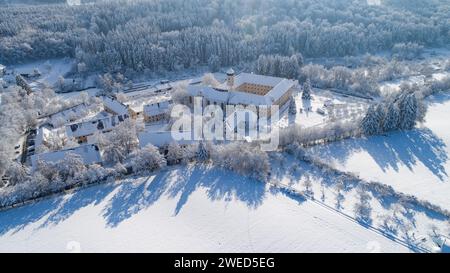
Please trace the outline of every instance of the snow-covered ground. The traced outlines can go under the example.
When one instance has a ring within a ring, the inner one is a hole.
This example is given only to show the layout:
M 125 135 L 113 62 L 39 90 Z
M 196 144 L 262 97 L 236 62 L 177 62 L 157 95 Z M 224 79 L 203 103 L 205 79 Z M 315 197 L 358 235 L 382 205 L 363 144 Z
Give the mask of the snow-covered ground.
M 36 83 L 45 83 L 50 85 L 54 85 L 58 80 L 59 76 L 63 76 L 69 72 L 72 67 L 74 62 L 73 59 L 65 58 L 60 59 L 52 59 L 41 61 L 37 61 L 24 64 L 20 64 L 6 67 L 8 69 L 15 70 L 18 74 L 28 73 L 32 74 L 34 69 L 38 69 L 42 76 L 37 79 Z M 31 85 L 33 86 L 33 82 Z
M 164 171 L 148 177 L 95 186 L 63 196 L 55 197 L 33 204 L 0 213 L 0 252 L 7 252 L 54 252 L 80 251 L 87 252 L 129 251 L 150 252 L 300 252 L 304 251 L 315 252 L 406 252 L 410 250 L 386 238 L 315 203 L 268 188 L 265 184 L 238 176 L 230 172 L 198 166 L 187 166 Z
M 421 73 L 418 71 L 411 71 L 414 75 L 390 81 L 382 82 L 380 84 L 380 89 L 381 93 L 386 95 L 390 93 L 399 91 L 401 83 L 406 83 L 422 85 L 431 80 L 440 80 L 445 77 L 450 75 L 450 71 L 446 71 L 446 67 L 450 59 L 450 50 L 445 48 L 437 48 L 433 49 L 428 49 L 424 50 L 423 56 L 423 60 L 416 60 L 410 61 L 411 64 L 424 65 L 431 70 L 426 73 Z
M 426 117 L 426 121 L 422 127 L 411 131 L 390 133 L 384 136 L 375 136 L 364 139 L 352 139 L 323 146 L 312 147 L 309 152 L 325 161 L 330 162 L 340 169 L 357 173 L 364 179 L 378 181 L 392 186 L 398 191 L 409 193 L 450 210 L 450 162 L 449 158 L 450 152 L 450 98 L 450 94 L 440 94 L 429 98 L 429 107 Z
M 428 209 L 418 204 L 405 204 L 404 201 L 392 195 L 387 196 L 386 193 L 375 188 L 365 188 L 364 192 L 370 196 L 370 213 L 368 219 L 365 223 L 378 232 L 392 238 L 419 251 L 441 251 L 437 241 L 450 235 L 450 225 L 448 217 L 436 211 Z M 359 201 L 360 196 L 357 189 L 361 182 L 354 183 L 343 175 L 297 159 L 293 156 L 288 154 L 272 154 L 272 183 L 284 185 L 301 192 L 306 192 L 311 197 L 311 201 L 327 207 L 337 213 L 342 214 L 356 222 L 360 222 L 355 211 L 355 206 Z
M 290 115 L 287 110 L 282 113 L 278 124 L 280 128 L 285 128 L 293 124 L 298 124 L 304 127 L 311 127 L 324 124 L 331 121 L 340 120 L 346 118 L 350 118 L 353 114 L 357 115 L 364 114 L 369 104 L 367 100 L 349 96 L 344 96 L 327 90 L 314 88 L 312 94 L 312 100 L 303 100 L 300 92 L 294 96 L 296 103 L 297 113 L 294 115 Z M 323 110 L 323 115 L 317 112 L 318 109 Z M 324 107 L 326 103 L 331 104 L 327 107 Z

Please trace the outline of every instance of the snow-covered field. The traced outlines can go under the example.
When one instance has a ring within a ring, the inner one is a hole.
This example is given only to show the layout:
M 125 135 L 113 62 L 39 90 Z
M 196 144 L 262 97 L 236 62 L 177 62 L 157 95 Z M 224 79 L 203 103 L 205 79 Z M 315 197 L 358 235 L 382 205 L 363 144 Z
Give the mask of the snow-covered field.
M 338 169 L 358 173 L 363 179 L 378 181 L 392 186 L 398 191 L 409 193 L 450 210 L 450 162 L 449 158 L 450 152 L 450 98 L 450 94 L 440 94 L 429 98 L 429 107 L 424 125 L 420 128 L 406 132 L 396 132 L 381 136 L 376 136 L 365 139 L 353 139 L 322 146 L 317 146 L 310 149 L 310 153 L 325 161 L 333 163 Z
M 327 90 L 314 88 L 312 95 L 312 100 L 303 100 L 301 97 L 301 92 L 295 95 L 294 98 L 296 102 L 297 113 L 294 115 L 289 114 L 287 110 L 282 113 L 278 124 L 280 128 L 285 128 L 293 124 L 298 124 L 304 127 L 311 127 L 325 124 L 330 121 L 334 121 L 337 119 L 341 120 L 344 118 L 351 118 L 352 114 L 358 115 L 364 113 L 369 104 L 367 100 L 349 96 L 344 96 Z M 317 112 L 318 109 L 324 110 L 324 115 Z M 323 106 L 327 103 L 333 104 L 328 107 Z
M 13 65 L 8 67 L 8 69 L 14 70 L 18 73 L 22 74 L 23 73 L 33 73 L 33 69 L 38 69 L 42 76 L 37 80 L 37 83 L 45 83 L 51 85 L 55 84 L 58 80 L 59 76 L 63 76 L 69 72 L 75 62 L 71 59 L 67 58 L 63 58 L 61 59 L 53 59 L 42 61 L 37 61 L 24 64 Z M 33 86 L 33 83 L 30 85 Z
M 40 202 L 0 213 L 0 252 L 66 252 L 71 251 L 94 252 L 124 251 L 155 252 L 301 252 L 305 251 L 314 252 L 406 252 L 410 250 L 386 238 L 315 203 L 268 188 L 262 183 L 241 177 L 230 172 L 198 166 L 187 166 L 164 171 L 149 177 L 90 187 L 65 196 L 54 197 Z

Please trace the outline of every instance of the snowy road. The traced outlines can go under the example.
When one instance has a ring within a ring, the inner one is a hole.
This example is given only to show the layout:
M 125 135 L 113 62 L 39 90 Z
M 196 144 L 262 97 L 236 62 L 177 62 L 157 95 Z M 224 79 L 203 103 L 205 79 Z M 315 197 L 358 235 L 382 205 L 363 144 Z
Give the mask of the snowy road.
M 116 251 L 163 252 L 181 251 L 188 252 L 349 252 L 405 252 L 410 250 L 402 246 L 312 202 L 289 196 L 277 191 L 266 189 L 264 184 L 243 178 L 230 172 L 213 169 L 208 171 L 200 167 L 186 167 L 163 172 L 149 178 L 115 184 L 105 184 L 78 191 L 68 196 L 55 197 L 38 203 L 0 213 L 0 252 L 12 251 L 25 252 L 30 251 L 59 252 L 78 251 L 87 252 Z

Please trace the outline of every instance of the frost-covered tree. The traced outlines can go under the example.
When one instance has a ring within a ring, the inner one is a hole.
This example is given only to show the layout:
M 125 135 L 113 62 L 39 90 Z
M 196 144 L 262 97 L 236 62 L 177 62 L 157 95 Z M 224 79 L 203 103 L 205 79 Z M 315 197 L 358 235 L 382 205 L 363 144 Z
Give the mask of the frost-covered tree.
M 229 169 L 243 175 L 249 176 L 259 180 L 265 181 L 268 177 L 270 166 L 269 159 L 267 153 L 259 149 L 259 148 L 243 142 L 234 142 L 218 148 L 214 153 L 213 160 L 214 163 L 224 168 Z
M 298 77 L 300 70 L 300 68 L 303 63 L 303 58 L 300 53 L 289 57 L 277 55 L 260 55 L 256 62 L 254 69 L 256 70 L 256 73 L 260 74 L 273 76 L 284 77 L 293 79 Z
M 420 57 L 422 53 L 424 48 L 423 46 L 416 43 L 398 43 L 394 45 L 392 49 L 392 53 L 393 57 L 403 60 L 411 60 Z
M 126 157 L 123 147 L 117 146 L 114 144 L 110 142 L 104 144 L 106 144 L 107 145 L 103 145 L 103 158 L 106 163 L 115 163 L 117 164 L 123 162 Z
M 311 179 L 309 175 L 308 174 L 305 178 L 305 179 L 303 183 L 305 189 L 305 193 L 310 196 L 313 196 L 312 185 Z
M 416 96 L 412 93 L 408 94 L 404 94 L 400 96 L 398 104 L 399 104 L 400 114 L 399 128 L 405 130 L 413 129 L 416 123 L 416 118 L 417 118 L 419 114 L 418 103 Z
M 127 174 L 127 169 L 124 165 L 119 162 L 115 164 L 114 167 L 115 172 L 120 176 L 122 174 Z
M 37 167 L 36 171 L 37 171 L 44 177 L 49 181 L 54 181 L 52 182 L 56 183 L 61 181 L 61 177 L 59 173 L 59 169 L 56 164 L 53 163 L 40 160 L 37 160 Z
M 172 94 L 172 99 L 175 104 L 181 104 L 188 105 L 189 103 L 189 95 L 186 90 L 187 86 L 183 84 L 179 84 L 175 86 L 173 91 Z
M 81 62 L 77 64 L 77 72 L 81 74 L 85 73 L 86 71 L 87 73 L 87 68 L 85 63 L 83 62 Z
M 3 39 L 0 48 L 0 59 L 5 63 L 15 63 L 38 59 L 45 59 L 68 56 L 76 59 L 77 63 L 85 63 L 88 71 L 113 71 L 122 70 L 129 74 L 152 71 L 173 70 L 207 64 L 213 56 L 218 56 L 222 65 L 232 65 L 256 60 L 262 55 L 286 58 L 286 64 L 276 65 L 280 72 L 291 71 L 291 56 L 299 51 L 306 57 L 321 57 L 346 56 L 392 49 L 397 43 L 406 45 L 394 49 L 416 49 L 410 45 L 440 46 L 449 44 L 448 17 L 445 11 L 447 1 L 435 1 L 428 5 L 418 5 L 396 0 L 384 1 L 383 5 L 368 7 L 366 1 L 341 0 L 337 1 L 326 1 L 304 0 L 301 5 L 294 1 L 279 0 L 264 4 L 257 0 L 225 0 L 221 2 L 202 0 L 186 2 L 182 0 L 163 1 L 108 1 L 97 1 L 90 5 L 73 6 L 65 5 L 35 5 L 32 9 L 13 5 L 0 9 L 0 18 L 9 23 L 0 25 L 0 32 L 8 39 Z M 34 35 L 24 35 L 22 29 L 26 29 Z M 404 2 L 400 6 L 392 3 Z M 53 22 L 48 25 L 41 22 Z M 221 14 L 219 21 L 216 14 Z
M 216 79 L 212 73 L 207 73 L 203 76 L 202 80 L 202 84 L 208 86 L 216 87 L 216 86 L 220 85 L 220 82 Z
M 61 74 L 58 78 L 56 87 L 59 91 L 63 92 L 65 89 L 65 79 Z
M 84 174 L 85 176 L 86 168 L 84 162 L 81 156 L 78 154 L 72 153 L 70 152 L 65 155 L 64 159 L 58 162 L 57 167 L 60 175 L 63 180 L 65 181 L 70 178 L 72 179 L 79 180 L 83 179 Z
M 143 148 L 134 152 L 131 156 L 131 164 L 133 171 L 139 172 L 140 171 L 153 171 L 162 168 L 166 165 L 166 160 L 163 155 L 161 155 L 156 147 L 150 144 Z
M 20 163 L 13 161 L 9 166 L 7 170 L 6 171 L 5 176 L 8 177 L 9 181 L 8 185 L 15 185 L 24 182 L 29 178 L 30 174 L 30 169 Z
M 185 151 L 184 153 L 184 148 L 182 148 L 177 142 L 173 142 L 168 145 L 167 150 L 168 151 L 166 156 L 168 165 L 169 164 L 176 164 L 180 162 L 184 157 Z
M 382 132 L 382 127 L 383 117 L 382 108 L 378 105 L 371 105 L 368 109 L 366 114 L 364 118 L 361 121 L 361 122 L 360 126 L 363 133 L 367 135 L 372 135 L 377 134 Z
M 136 124 L 134 120 L 130 119 L 126 119 L 125 121 L 116 126 L 114 130 L 110 132 L 107 136 L 107 138 L 111 144 L 122 148 L 123 155 L 127 155 L 134 151 L 138 146 L 137 134 L 136 129 Z
M 294 115 L 297 113 L 295 98 L 292 96 L 291 96 L 289 104 L 289 106 L 288 110 L 289 114 Z
M 399 125 L 400 115 L 400 111 L 396 103 L 392 102 L 390 102 L 385 109 L 385 116 L 383 124 L 383 131 L 387 132 L 393 130 L 397 129 Z
M 198 161 L 205 161 L 209 159 L 210 155 L 209 150 L 208 150 L 204 141 L 200 141 L 198 145 L 198 148 L 196 153 L 196 157 Z
M 220 60 L 220 59 L 217 55 L 213 55 L 209 57 L 208 62 L 208 66 L 211 72 L 215 72 L 219 71 L 221 65 Z
M 303 86 L 302 99 L 306 100 L 310 100 L 311 98 L 311 93 L 312 89 L 311 86 L 311 82 L 309 78 L 307 78 Z
M 358 199 L 354 206 L 354 212 L 357 220 L 367 224 L 371 222 L 371 215 L 372 209 L 370 203 L 370 202 L 372 198 L 370 194 L 362 187 L 358 187 L 357 190 Z

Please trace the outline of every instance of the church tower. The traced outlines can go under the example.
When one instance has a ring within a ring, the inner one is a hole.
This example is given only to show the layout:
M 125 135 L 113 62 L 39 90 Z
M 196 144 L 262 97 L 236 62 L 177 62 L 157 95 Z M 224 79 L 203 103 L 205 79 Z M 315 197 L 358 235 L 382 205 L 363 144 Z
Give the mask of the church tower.
M 233 69 L 231 68 L 226 72 L 227 76 L 227 85 L 229 89 L 232 89 L 234 85 L 234 81 L 235 73 Z

